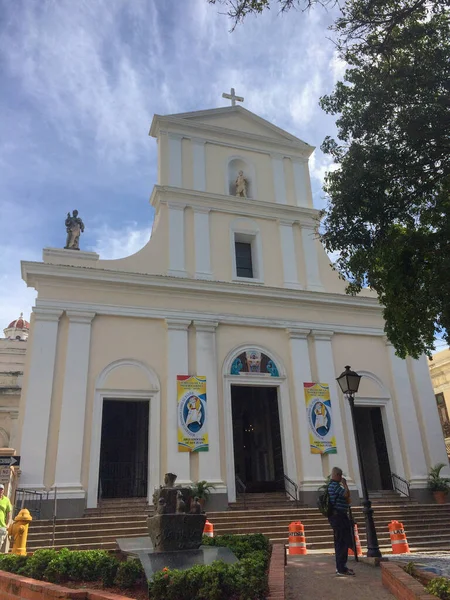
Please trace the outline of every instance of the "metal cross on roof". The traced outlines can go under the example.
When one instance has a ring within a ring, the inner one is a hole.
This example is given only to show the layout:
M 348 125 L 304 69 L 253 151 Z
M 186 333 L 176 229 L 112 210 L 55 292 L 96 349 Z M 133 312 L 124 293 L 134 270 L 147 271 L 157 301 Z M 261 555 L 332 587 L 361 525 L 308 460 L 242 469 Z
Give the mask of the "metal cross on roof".
M 244 98 L 239 96 L 236 96 L 234 88 L 231 88 L 231 92 L 230 94 L 224 93 L 222 95 L 223 98 L 230 99 L 233 107 L 234 106 L 236 105 L 236 101 L 243 102 L 244 100 Z

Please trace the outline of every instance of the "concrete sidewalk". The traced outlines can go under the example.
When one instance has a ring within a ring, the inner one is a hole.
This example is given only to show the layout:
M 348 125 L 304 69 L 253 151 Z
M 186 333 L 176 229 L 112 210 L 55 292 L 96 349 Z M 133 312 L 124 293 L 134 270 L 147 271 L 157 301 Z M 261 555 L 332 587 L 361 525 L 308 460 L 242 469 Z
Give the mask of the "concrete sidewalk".
M 355 571 L 356 577 L 337 577 L 335 573 L 335 564 L 334 555 L 320 555 L 316 554 L 296 557 L 288 557 L 288 564 L 286 569 L 285 592 L 285 600 L 393 600 L 394 596 L 387 591 L 382 585 L 381 578 L 381 569 L 349 559 L 348 566 Z

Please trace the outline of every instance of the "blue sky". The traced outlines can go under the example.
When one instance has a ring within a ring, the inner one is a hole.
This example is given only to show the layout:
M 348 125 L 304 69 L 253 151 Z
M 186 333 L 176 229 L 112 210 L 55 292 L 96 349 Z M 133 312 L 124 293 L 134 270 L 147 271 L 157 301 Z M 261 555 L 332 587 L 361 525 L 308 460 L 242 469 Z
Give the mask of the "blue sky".
M 78 209 L 87 229 L 80 240 L 82 249 L 99 251 L 101 258 L 118 258 L 138 250 L 149 238 L 153 215 L 148 200 L 156 178 L 156 141 L 148 136 L 152 115 L 213 108 L 228 104 L 220 95 L 232 87 L 246 99 L 243 106 L 319 148 L 325 135 L 335 133 L 334 121 L 317 106 L 320 95 L 331 92 L 335 81 L 342 77 L 344 65 L 337 59 L 328 29 L 335 14 L 319 7 L 306 14 L 296 10 L 281 16 L 274 10 L 249 18 L 231 34 L 231 23 L 220 8 L 201 0 L 0 0 L 0 211 L 3 234 L 0 239 L 0 325 L 2 330 L 20 311 L 29 316 L 36 292 L 27 289 L 20 276 L 20 260 L 41 260 L 43 247 L 63 247 L 65 242 L 64 218 L 69 210 Z M 322 180 L 330 161 L 317 149 L 310 163 L 315 205 L 323 207 Z

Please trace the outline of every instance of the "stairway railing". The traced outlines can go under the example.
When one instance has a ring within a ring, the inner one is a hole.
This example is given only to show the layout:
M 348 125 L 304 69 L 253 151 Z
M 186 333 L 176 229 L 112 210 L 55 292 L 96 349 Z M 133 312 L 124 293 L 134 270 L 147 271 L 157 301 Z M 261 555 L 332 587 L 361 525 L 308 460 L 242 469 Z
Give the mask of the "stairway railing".
M 297 507 L 299 503 L 299 489 L 297 484 L 285 474 L 284 475 L 284 484 L 286 493 L 295 501 L 296 505 Z
M 239 476 L 236 475 L 235 478 L 236 486 L 236 490 L 237 494 L 241 495 L 243 499 L 244 509 L 245 511 L 246 507 L 246 486 Z
M 392 481 L 393 485 L 393 489 L 403 495 L 409 498 L 410 496 L 410 486 L 409 482 L 396 474 L 391 472 Z

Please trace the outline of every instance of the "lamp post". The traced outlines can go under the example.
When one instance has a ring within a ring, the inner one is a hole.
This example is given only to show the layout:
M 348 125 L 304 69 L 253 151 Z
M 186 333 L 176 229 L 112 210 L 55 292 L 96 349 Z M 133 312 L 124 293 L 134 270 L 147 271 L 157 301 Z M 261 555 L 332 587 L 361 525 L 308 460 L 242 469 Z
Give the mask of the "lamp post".
M 363 512 L 366 526 L 367 546 L 367 557 L 381 557 L 373 515 L 373 511 L 368 493 L 364 468 L 362 457 L 359 433 L 355 421 L 355 416 L 354 397 L 358 390 L 361 377 L 355 372 L 351 370 L 350 366 L 346 366 L 344 372 L 336 379 L 344 395 L 347 396 L 349 402 L 356 445 L 357 454 L 363 498 Z

